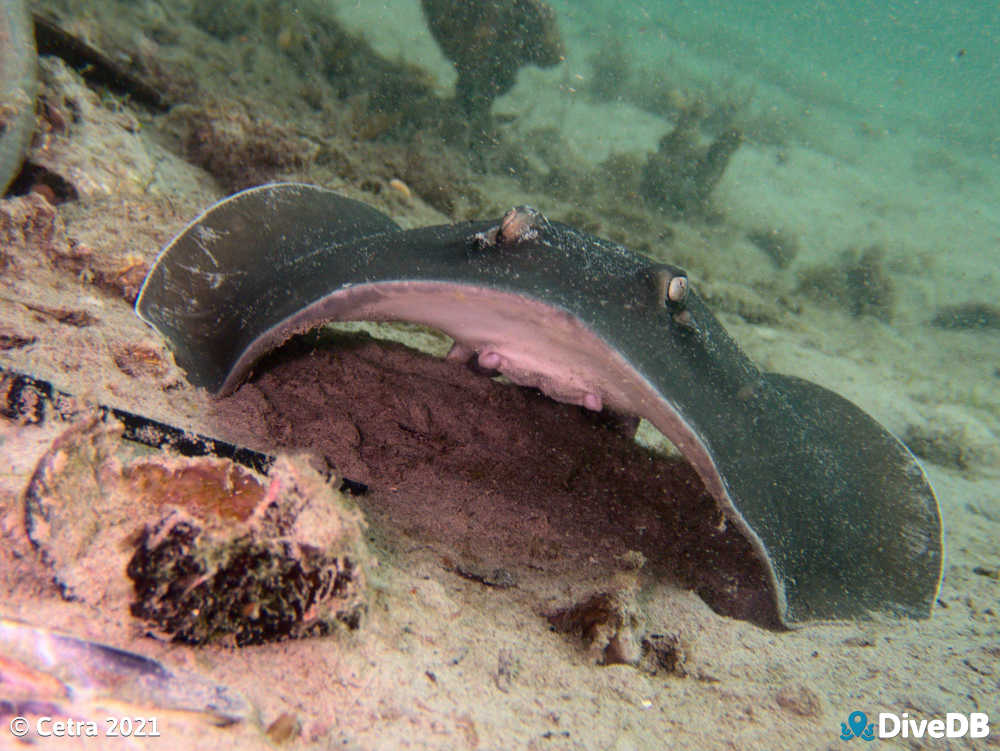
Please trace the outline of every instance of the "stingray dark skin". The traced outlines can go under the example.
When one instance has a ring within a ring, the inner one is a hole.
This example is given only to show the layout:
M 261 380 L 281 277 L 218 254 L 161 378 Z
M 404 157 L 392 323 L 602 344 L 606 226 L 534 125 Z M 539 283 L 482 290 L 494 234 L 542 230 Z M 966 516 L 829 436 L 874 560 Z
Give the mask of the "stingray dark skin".
M 247 190 L 211 206 L 164 249 L 147 278 L 136 305 L 138 314 L 166 338 L 191 382 L 221 396 L 234 390 L 259 358 L 295 334 L 334 320 L 403 320 L 434 326 L 456 339 L 454 352 L 562 401 L 645 417 L 672 441 L 696 469 L 725 515 L 751 542 L 768 569 L 775 617 L 786 627 L 812 620 L 857 618 L 879 612 L 927 618 L 939 589 L 942 561 L 941 526 L 937 500 L 918 462 L 901 442 L 856 405 L 819 385 L 791 376 L 760 372 L 701 301 L 682 269 L 653 262 L 614 243 L 548 220 L 529 208 L 512 209 L 502 219 L 404 230 L 374 208 L 318 187 L 284 182 Z

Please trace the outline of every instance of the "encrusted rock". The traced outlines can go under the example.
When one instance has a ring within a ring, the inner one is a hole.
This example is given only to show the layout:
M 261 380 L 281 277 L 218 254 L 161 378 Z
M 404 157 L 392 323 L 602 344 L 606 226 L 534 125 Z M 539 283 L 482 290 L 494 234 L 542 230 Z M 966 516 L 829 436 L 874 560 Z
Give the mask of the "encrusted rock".
M 620 591 L 595 593 L 586 599 L 547 615 L 548 622 L 558 631 L 578 634 L 584 641 L 599 663 L 607 665 L 614 664 L 637 664 L 641 656 L 641 648 L 635 632 L 638 625 L 638 620 L 631 590 L 627 588 Z
M 644 652 L 650 659 L 654 671 L 662 670 L 680 677 L 688 675 L 687 663 L 689 658 L 688 648 L 678 633 L 653 633 L 645 636 L 642 641 L 642 645 Z
M 95 413 L 69 425 L 57 436 L 38 463 L 24 494 L 24 520 L 29 538 L 64 596 L 112 611 L 131 612 L 151 622 L 168 637 L 191 644 L 223 639 L 241 645 L 330 633 L 339 628 L 357 629 L 366 610 L 366 568 L 370 559 L 363 539 L 364 519 L 305 459 L 278 457 L 266 478 L 225 458 L 188 458 L 159 454 L 132 459 L 120 439 L 121 425 L 104 423 Z
M 274 179 L 281 174 L 309 164 L 314 160 L 319 149 L 318 145 L 294 133 L 290 127 L 249 112 L 246 106 L 236 101 L 227 101 L 200 107 L 180 104 L 171 111 L 171 124 L 178 133 L 188 159 L 208 171 L 228 190 L 234 191 Z
M 136 600 L 131 608 L 135 615 L 152 621 L 175 640 L 195 644 L 226 638 L 243 645 L 328 634 L 341 627 L 357 629 L 366 610 L 365 553 L 361 512 L 347 508 L 317 472 L 297 460 L 278 458 L 265 486 L 243 476 L 227 497 L 173 507 L 159 522 L 146 528 L 126 571 L 135 584 Z M 134 479 L 145 488 L 162 488 L 176 483 L 168 478 Z M 188 495 L 192 500 L 204 497 L 199 491 Z
M 124 594 L 125 584 L 123 578 L 107 577 L 107 569 L 128 518 L 129 510 L 114 491 L 115 479 L 119 466 L 113 456 L 121 432 L 119 425 L 106 425 L 94 414 L 66 427 L 55 439 L 37 465 L 24 494 L 26 532 L 52 574 L 53 578 L 65 598 L 94 604 L 114 599 Z

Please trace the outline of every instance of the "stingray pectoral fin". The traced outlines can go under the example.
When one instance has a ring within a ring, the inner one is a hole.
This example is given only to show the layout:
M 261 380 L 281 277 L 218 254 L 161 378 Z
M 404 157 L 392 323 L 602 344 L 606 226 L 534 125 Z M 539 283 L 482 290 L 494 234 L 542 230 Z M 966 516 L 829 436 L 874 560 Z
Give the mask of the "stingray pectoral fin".
M 937 501 L 919 463 L 898 439 L 852 402 L 817 384 L 791 376 L 766 373 L 766 380 L 776 395 L 789 405 L 796 419 L 781 418 L 753 441 L 754 451 L 722 451 L 717 459 L 742 515 L 765 549 L 765 554 L 785 595 L 784 623 L 789 624 L 818 619 L 858 617 L 881 611 L 921 618 L 929 616 L 940 584 L 942 564 L 941 524 Z
M 401 228 L 386 215 L 363 203 L 316 186 L 298 183 L 277 183 L 247 189 L 215 203 L 194 220 L 163 249 L 146 278 L 136 302 L 136 312 L 170 341 L 176 358 L 191 382 L 217 393 L 222 386 L 231 367 L 268 314 L 277 306 L 287 313 L 307 303 L 310 289 L 298 276 L 318 248 L 335 254 L 339 248 L 353 248 L 364 238 L 399 233 Z M 304 272 L 311 282 L 323 284 L 323 269 Z M 340 255 L 350 259 L 350 251 Z

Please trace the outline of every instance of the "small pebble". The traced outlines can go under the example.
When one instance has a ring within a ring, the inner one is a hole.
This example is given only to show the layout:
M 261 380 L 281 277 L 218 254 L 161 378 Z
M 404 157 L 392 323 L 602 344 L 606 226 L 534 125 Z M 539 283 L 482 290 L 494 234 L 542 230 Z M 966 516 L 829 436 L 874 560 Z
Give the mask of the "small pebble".
M 393 178 L 388 183 L 388 187 L 399 194 L 407 200 L 412 200 L 412 192 L 406 183 L 397 178 Z
M 296 714 L 287 712 L 280 715 L 267 729 L 266 734 L 271 741 L 279 745 L 289 742 L 299 735 L 301 725 Z

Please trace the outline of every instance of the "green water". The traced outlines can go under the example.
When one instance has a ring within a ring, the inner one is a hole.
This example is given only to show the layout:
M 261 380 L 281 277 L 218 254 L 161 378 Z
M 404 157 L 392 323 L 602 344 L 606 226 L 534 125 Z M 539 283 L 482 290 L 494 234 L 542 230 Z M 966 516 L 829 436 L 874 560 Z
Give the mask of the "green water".
M 665 76 L 691 74 L 697 68 L 723 74 L 748 86 L 773 87 L 805 104 L 836 106 L 843 117 L 865 118 L 868 127 L 888 130 L 914 128 L 925 135 L 978 148 L 995 158 L 1000 150 L 1000 4 L 983 2 L 774 2 L 740 3 L 715 0 L 696 2 L 573 2 L 554 0 L 566 30 L 582 42 L 600 42 L 602 37 L 617 36 L 627 40 L 627 50 L 638 64 L 661 68 Z

